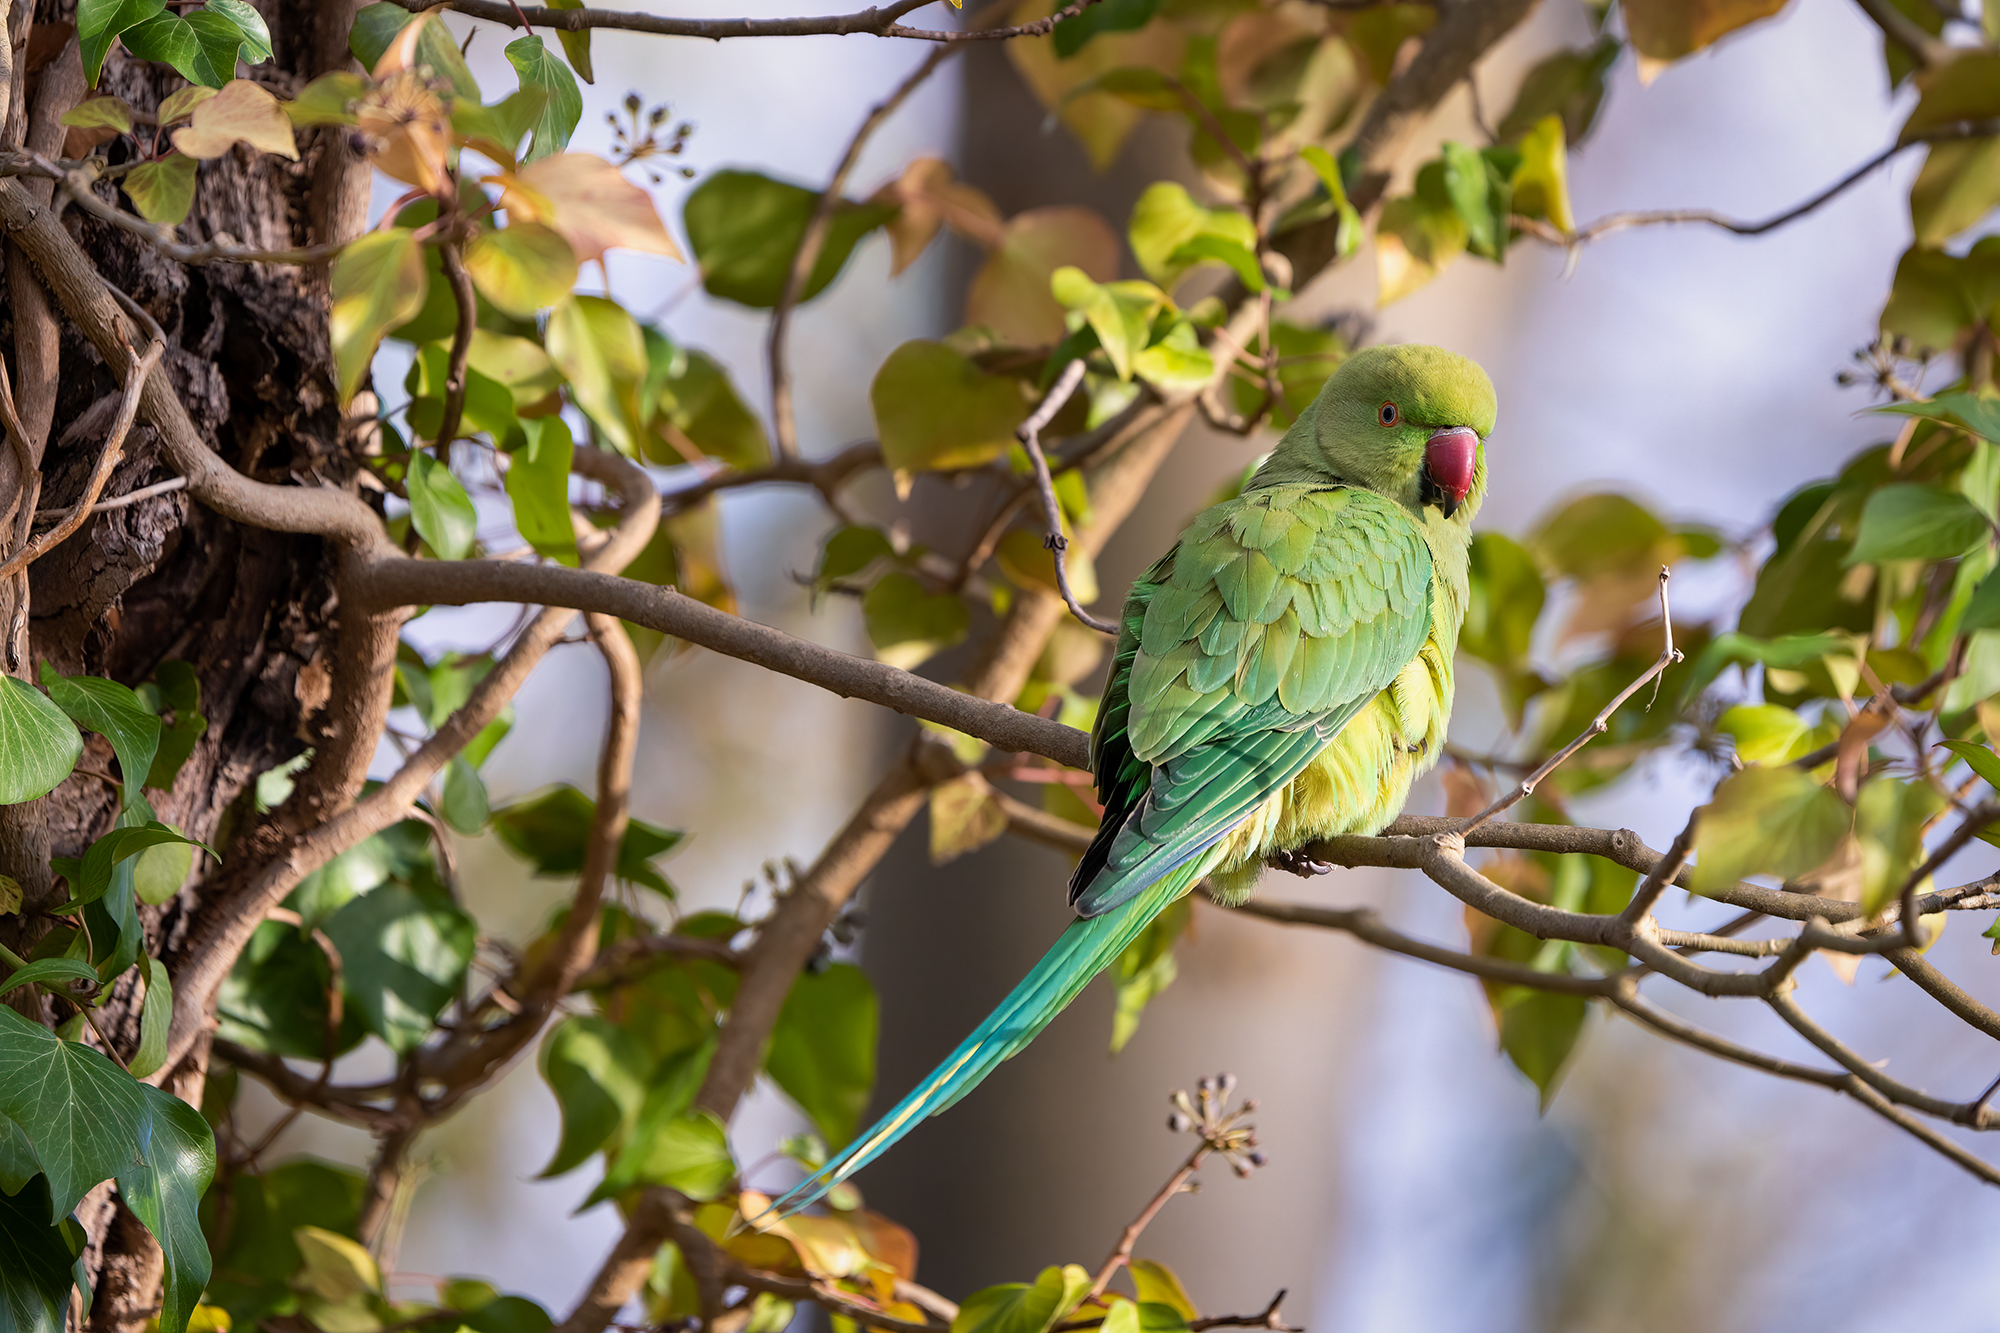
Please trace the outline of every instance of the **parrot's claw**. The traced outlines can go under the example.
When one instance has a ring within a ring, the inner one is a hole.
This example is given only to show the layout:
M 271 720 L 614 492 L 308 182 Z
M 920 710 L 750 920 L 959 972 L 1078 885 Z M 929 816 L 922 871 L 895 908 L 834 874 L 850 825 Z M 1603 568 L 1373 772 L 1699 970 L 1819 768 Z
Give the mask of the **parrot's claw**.
M 1302 878 L 1310 878 L 1330 873 L 1334 868 L 1333 864 L 1314 860 L 1299 849 L 1291 849 L 1272 853 L 1267 859 L 1267 864 Z

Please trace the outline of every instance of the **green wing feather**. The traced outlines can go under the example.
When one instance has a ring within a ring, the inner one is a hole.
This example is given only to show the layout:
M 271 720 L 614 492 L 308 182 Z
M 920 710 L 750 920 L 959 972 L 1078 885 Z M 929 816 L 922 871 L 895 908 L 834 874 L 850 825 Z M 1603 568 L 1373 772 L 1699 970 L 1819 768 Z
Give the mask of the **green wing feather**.
M 1431 556 L 1414 520 L 1394 502 L 1364 489 L 1286 485 L 1251 490 L 1200 515 L 1174 549 L 1142 577 L 1126 607 L 1119 646 L 1093 738 L 1093 756 L 1105 818 L 1072 883 L 1072 900 L 1084 916 L 1108 910 L 1208 848 L 1298 775 L 1353 716 L 1416 655 L 1430 629 Z

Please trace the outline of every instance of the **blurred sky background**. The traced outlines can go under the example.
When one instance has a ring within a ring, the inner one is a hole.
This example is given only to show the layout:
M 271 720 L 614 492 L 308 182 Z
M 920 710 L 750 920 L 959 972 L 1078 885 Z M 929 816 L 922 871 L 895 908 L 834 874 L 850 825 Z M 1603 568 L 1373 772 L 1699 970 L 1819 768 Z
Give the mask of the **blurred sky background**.
M 1141 1249 L 1177 1266 L 1203 1311 L 1254 1310 L 1288 1286 L 1287 1316 L 1319 1333 L 1510 1333 L 1514 1330 L 1990 1329 L 2000 1271 L 1964 1249 L 2000 1221 L 2000 1199 L 1851 1101 L 1725 1066 L 1597 1014 L 1550 1113 L 1501 1056 L 1476 983 L 1317 933 L 1290 932 L 1202 908 L 1176 983 L 1117 1062 L 1104 1056 L 1110 999 L 1102 986 L 979 1092 L 861 1177 L 871 1203 L 916 1228 L 927 1248 L 919 1278 L 954 1295 L 1069 1260 L 1092 1266 L 1185 1150 L 1162 1129 L 1168 1090 L 1227 1067 L 1255 1097 L 1270 1167 L 1246 1182 L 1210 1171 L 1204 1192 L 1172 1203 Z M 1589 488 L 1625 489 L 1665 515 L 1752 533 L 1784 494 L 1885 433 L 1832 377 L 1869 338 L 1908 229 L 1912 153 L 1808 218 L 1758 240 L 1690 227 L 1621 233 L 1591 246 L 1568 277 L 1561 256 L 1522 242 L 1503 270 L 1470 258 L 1378 318 L 1377 337 L 1447 344 L 1489 367 L 1502 401 L 1483 525 L 1520 535 L 1559 500 Z M 1628 55 L 1570 179 L 1578 220 L 1622 209 L 1704 205 L 1753 219 L 1797 203 L 1889 143 L 1908 105 L 1887 95 L 1879 35 L 1851 3 L 1799 1 L 1640 89 Z M 767 858 L 811 859 L 908 732 L 903 719 L 695 651 L 653 665 L 633 814 L 695 835 L 665 866 L 690 907 L 731 907 Z M 579 146 L 609 149 L 605 116 L 631 88 L 698 124 L 686 161 L 822 183 L 863 114 L 927 50 L 865 37 L 699 43 L 600 32 Z M 1003 845 L 936 871 L 924 861 L 920 826 L 876 876 L 861 957 L 883 993 L 882 1107 L 959 1038 L 1060 929 L 1065 864 L 1051 852 Z M 565 1310 L 618 1232 L 609 1206 L 572 1218 L 598 1168 L 534 1182 L 557 1137 L 554 1102 L 527 1061 L 418 1148 L 436 1170 L 418 1194 L 398 1263 L 409 1279 L 470 1271 Z M 879 235 L 794 323 L 801 437 L 811 454 L 871 436 L 867 382 L 894 345 L 954 327 L 967 256 L 942 244 L 893 283 Z M 1047 139 L 997 50 L 949 63 L 871 142 L 850 189 L 864 195 L 919 153 L 948 156 L 1012 212 L 1077 177 L 1080 155 L 1060 130 Z M 1801 1000 L 1869 1056 L 1897 1050 L 1893 1072 L 1948 1097 L 1969 1096 L 2000 1071 L 1990 1047 L 1870 962 L 1850 987 L 1815 962 L 1802 974 Z M 859 613 L 838 598 L 812 615 L 792 572 L 809 570 L 828 520 L 802 496 L 736 490 L 722 499 L 727 561 L 746 616 L 860 651 Z M 586 647 L 555 651 L 519 696 L 519 723 L 485 768 L 496 804 L 558 780 L 588 787 L 604 713 L 602 666 Z M 608 278 L 619 299 L 730 366 L 747 400 L 765 403 L 762 315 L 708 299 L 686 266 L 617 253 Z M 1190 434 L 1137 517 L 1100 563 L 1109 601 L 1260 443 Z M 1421 878 L 1352 870 L 1306 884 L 1277 875 L 1265 890 L 1286 898 L 1379 903 L 1399 928 L 1454 944 L 1463 938 L 1460 906 Z M 1699 771 L 1657 764 L 1575 814 L 1666 845 L 1707 788 Z M 462 857 L 467 905 L 498 934 L 519 940 L 540 927 L 560 885 L 530 882 L 496 844 L 472 843 Z M 1590 37 L 1578 0 L 1549 0 L 1478 72 L 1486 106 L 1497 115 L 1533 58 Z M 1775 1017 L 1661 990 L 1676 1011 L 1779 1054 L 1805 1054 Z M 1101 189 L 1124 198 L 1174 167 L 1183 131 L 1161 123 L 1135 137 Z M 2000 1001 L 1976 923 L 1958 920 L 1933 955 L 1977 995 Z M 481 647 L 496 630 L 489 613 L 438 610 L 411 630 L 427 648 Z M 739 1161 L 756 1161 L 797 1118 L 766 1090 L 736 1122 Z M 1468 666 L 1453 741 L 1478 751 L 1502 733 L 1490 689 Z M 1677 580 L 1678 610 L 1726 613 L 1748 589 L 1727 564 Z M 1365 256 L 1307 294 L 1311 314 L 1373 306 L 1373 267 Z M 287 1147 L 360 1163 L 366 1140 L 313 1121 L 290 1131 Z M 507 87 L 502 30 L 483 26 L 468 55 L 487 87 Z M 1475 138 L 1462 92 L 1433 127 L 1445 137 Z M 675 233 L 688 182 L 669 177 L 656 192 Z M 1435 783 L 1419 788 L 1412 811 L 1442 810 Z M 1981 847 L 1954 869 L 1983 873 L 1995 854 Z M 798 7 L 759 0 L 733 12 L 781 15 Z

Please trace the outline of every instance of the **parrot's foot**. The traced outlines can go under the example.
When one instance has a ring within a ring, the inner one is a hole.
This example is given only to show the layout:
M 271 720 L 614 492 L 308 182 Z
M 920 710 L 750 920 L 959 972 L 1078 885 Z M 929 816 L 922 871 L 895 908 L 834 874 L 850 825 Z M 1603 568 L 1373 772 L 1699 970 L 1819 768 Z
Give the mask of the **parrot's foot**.
M 1334 867 L 1331 863 L 1322 862 L 1312 859 L 1300 849 L 1290 849 L 1271 853 L 1266 859 L 1266 864 L 1303 878 L 1310 878 L 1330 873 Z

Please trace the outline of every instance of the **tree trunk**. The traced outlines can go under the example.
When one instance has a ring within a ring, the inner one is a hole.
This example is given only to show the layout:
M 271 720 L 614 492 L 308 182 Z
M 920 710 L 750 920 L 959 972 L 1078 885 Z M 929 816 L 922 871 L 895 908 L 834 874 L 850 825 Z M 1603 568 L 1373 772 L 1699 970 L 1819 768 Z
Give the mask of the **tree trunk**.
M 45 663 L 64 674 L 91 673 L 137 687 L 173 658 L 194 666 L 209 727 L 169 791 L 149 793 L 159 816 L 224 854 L 259 774 L 312 746 L 328 686 L 335 604 L 331 553 L 321 540 L 243 528 L 172 492 L 99 514 L 30 568 L 24 645 L 17 637 L 5 669 L 31 679 Z M 109 282 L 133 298 L 166 332 L 165 365 L 196 425 L 219 455 L 248 476 L 277 483 L 352 485 L 363 437 L 342 418 L 328 337 L 324 271 L 275 265 L 178 265 L 140 239 L 71 210 L 62 221 Z M 3 346 L 40 473 L 39 508 L 75 504 L 101 449 L 117 386 L 96 351 L 47 302 L 18 253 L 9 253 Z M 336 132 L 302 132 L 299 163 L 239 149 L 204 165 L 183 238 L 286 248 L 354 234 L 366 204 L 367 170 Z M 0 919 L 0 938 L 22 948 L 50 927 L 34 913 L 59 899 L 48 858 L 75 857 L 110 828 L 118 807 L 110 745 L 90 734 L 80 771 L 42 800 L 0 810 L 0 870 L 23 884 L 24 913 Z M 92 1241 L 85 1262 L 97 1294 L 92 1329 L 138 1329 L 157 1306 L 158 1249 L 103 1186 L 79 1212 Z M 61 117 L 83 88 L 69 4 L 42 0 L 24 50 L 18 43 L 11 141 L 63 156 Z M 345 66 L 351 0 L 261 0 L 277 54 L 250 74 L 283 98 L 320 73 Z M 170 964 L 204 911 L 203 880 L 215 863 L 203 856 L 177 899 L 141 910 L 149 952 Z M 144 111 L 185 83 L 168 66 L 134 61 L 114 47 L 99 85 Z M 104 495 L 112 498 L 171 477 L 152 427 L 133 428 Z M 137 1038 L 135 983 L 128 973 L 97 1016 L 110 1042 L 128 1054 Z M 198 1102 L 206 1064 L 205 1046 L 164 1077 L 165 1087 Z M 10 453 L 0 468 L 0 511 L 12 514 L 31 496 Z M 17 625 L 19 583 L 0 592 L 0 627 Z

